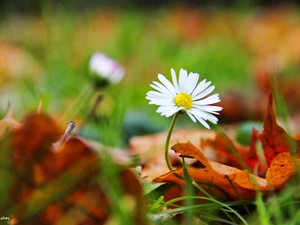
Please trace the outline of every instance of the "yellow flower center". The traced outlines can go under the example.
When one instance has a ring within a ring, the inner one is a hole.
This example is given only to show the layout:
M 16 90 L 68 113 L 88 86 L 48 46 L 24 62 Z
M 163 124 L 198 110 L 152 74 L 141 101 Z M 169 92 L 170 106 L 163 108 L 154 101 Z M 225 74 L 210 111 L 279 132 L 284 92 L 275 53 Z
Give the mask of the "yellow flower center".
M 183 92 L 179 94 L 175 97 L 174 101 L 175 103 L 178 107 L 184 107 L 186 111 L 187 110 L 191 108 L 193 104 L 193 100 L 191 96 L 188 94 Z

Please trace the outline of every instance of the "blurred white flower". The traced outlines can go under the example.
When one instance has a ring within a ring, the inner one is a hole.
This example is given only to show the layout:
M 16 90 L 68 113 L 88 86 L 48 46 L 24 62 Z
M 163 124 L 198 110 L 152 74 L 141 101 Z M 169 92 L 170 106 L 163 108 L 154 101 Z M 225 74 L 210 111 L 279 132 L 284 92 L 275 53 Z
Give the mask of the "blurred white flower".
M 123 78 L 125 73 L 124 69 L 118 62 L 104 54 L 104 53 L 99 52 L 95 52 L 92 56 L 89 63 L 90 71 L 93 75 L 95 79 L 96 83 L 96 86 L 101 86 L 106 85 L 110 83 L 114 84 L 119 82 Z
M 146 98 L 150 100 L 149 104 L 154 104 L 159 106 L 157 112 L 164 116 L 169 117 L 173 115 L 178 112 L 187 113 L 194 123 L 197 120 L 204 126 L 209 129 L 210 127 L 206 121 L 208 120 L 214 124 L 217 124 L 218 118 L 212 114 L 220 114 L 217 112 L 222 110 L 222 107 L 218 106 L 212 106 L 211 104 L 220 102 L 219 94 L 208 96 L 214 89 L 214 86 L 210 86 L 211 82 L 206 82 L 206 79 L 202 80 L 198 85 L 199 74 L 190 72 L 189 75 L 186 70 L 182 69 L 180 71 L 178 81 L 174 69 L 171 69 L 173 83 L 170 82 L 166 77 L 161 74 L 158 75 L 158 79 L 159 79 L 161 83 L 154 81 L 150 86 L 157 91 L 148 91 Z

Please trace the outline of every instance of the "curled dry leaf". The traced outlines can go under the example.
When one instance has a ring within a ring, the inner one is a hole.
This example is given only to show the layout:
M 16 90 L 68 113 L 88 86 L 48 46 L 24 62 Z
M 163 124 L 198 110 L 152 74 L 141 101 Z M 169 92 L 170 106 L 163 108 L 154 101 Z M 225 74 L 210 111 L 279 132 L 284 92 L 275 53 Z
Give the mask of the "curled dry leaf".
M 242 199 L 249 199 L 253 198 L 256 194 L 255 189 L 249 189 L 235 184 L 233 180 L 229 181 L 224 174 L 217 174 L 216 172 L 206 168 L 202 169 L 192 167 L 188 167 L 188 171 L 190 178 L 199 184 L 202 188 L 215 198 L 225 201 L 240 200 L 239 196 L 237 195 L 236 191 L 238 192 Z M 183 170 L 180 168 L 173 171 L 163 175 L 154 180 L 156 182 L 166 182 L 174 184 L 165 194 L 165 199 L 166 201 L 182 196 L 184 192 L 185 181 L 177 176 L 184 177 Z M 200 196 L 206 196 L 199 189 L 196 193 Z M 249 183 L 249 177 L 246 176 L 242 178 L 245 179 L 245 183 Z M 235 186 L 236 192 L 232 187 L 231 182 Z M 232 172 L 231 170 L 229 174 Z
M 3 181 L 0 186 L 1 190 L 5 190 L 6 194 L 0 203 L 0 211 L 11 216 L 20 224 L 42 224 L 47 225 L 60 223 L 63 224 L 77 224 L 79 220 L 81 224 L 105 224 L 112 212 L 109 198 L 102 182 L 107 182 L 100 179 L 98 175 L 101 171 L 99 165 L 101 162 L 99 157 L 89 146 L 86 142 L 74 136 L 69 138 L 54 151 L 51 145 L 60 138 L 62 133 L 58 129 L 55 122 L 47 116 L 42 114 L 30 114 L 24 118 L 24 121 L 17 129 L 13 130 L 7 138 L 0 137 L 0 155 L 7 157 L 3 162 L 8 162 L 0 168 L 1 174 L 5 174 L 4 180 L 9 184 L 3 187 Z M 136 210 L 131 211 L 130 215 L 135 224 L 148 224 L 146 213 L 146 205 L 143 195 L 141 185 L 133 172 L 126 168 L 120 167 L 115 178 L 119 182 L 125 196 L 130 196 L 134 205 Z M 94 182 L 96 178 L 98 182 Z
M 290 180 L 296 171 L 296 167 L 295 160 L 287 153 L 280 153 L 273 159 L 270 167 L 267 172 L 267 178 L 265 179 L 252 174 L 245 170 L 242 170 L 209 160 L 202 152 L 189 142 L 185 143 L 178 143 L 171 148 L 177 153 L 193 157 L 200 161 L 204 168 L 200 168 L 188 167 L 187 169 L 190 177 L 209 193 L 215 197 L 224 200 L 231 200 L 250 199 L 254 197 L 259 189 L 264 194 L 268 193 L 269 191 L 278 190 L 284 186 L 288 180 Z M 164 194 L 167 200 L 178 197 L 182 195 L 185 183 L 184 179 L 177 176 L 179 175 L 184 178 L 183 169 L 179 168 L 155 179 L 154 182 L 168 182 L 176 185 L 172 187 Z M 204 195 L 199 190 L 198 195 Z M 300 161 L 297 159 L 298 166 L 300 165 Z
M 179 143 L 173 146 L 172 149 L 177 153 L 192 156 L 198 160 L 204 165 L 208 172 L 216 176 L 222 175 L 223 176 L 228 176 L 233 183 L 237 185 L 246 189 L 255 190 L 256 188 L 260 190 L 269 190 L 270 188 L 264 179 L 261 178 L 248 173 L 246 170 L 242 170 L 213 161 L 207 158 L 202 152 L 189 142 L 183 144 Z
M 285 152 L 299 152 L 299 146 L 300 142 L 293 139 L 282 127 L 277 124 L 274 110 L 273 105 L 273 98 L 271 92 L 268 99 L 267 110 L 267 116 L 264 123 L 263 131 L 258 131 L 253 129 L 248 159 L 246 161 L 248 165 L 252 168 L 258 166 L 260 172 L 265 172 L 270 165 L 273 159 L 279 154 Z M 261 140 L 264 155 L 266 163 L 265 166 L 259 159 L 256 147 L 256 142 Z
M 217 134 L 214 139 L 202 139 L 201 142 L 200 148 L 203 152 L 205 156 L 214 161 L 222 163 L 231 166 L 241 169 L 244 168 L 243 165 L 244 160 L 248 157 L 249 151 L 249 147 L 247 146 L 243 146 L 232 140 L 228 138 L 225 140 L 221 135 Z
M 262 134 L 260 138 L 261 138 L 262 143 L 266 160 L 269 166 L 274 157 L 280 153 L 285 152 L 289 152 L 293 150 L 292 148 L 296 147 L 297 149 L 297 144 L 287 133 L 282 127 L 277 124 L 273 106 L 273 99 L 272 94 L 271 92 L 268 99 L 267 112 L 267 117 L 264 124 L 264 129 Z
M 129 145 L 129 152 L 133 155 L 138 155 L 141 159 L 143 166 L 143 170 L 141 171 L 141 175 L 145 180 L 151 181 L 162 174 L 167 173 L 169 170 L 165 162 L 164 155 L 164 149 L 165 141 L 167 136 L 167 132 L 161 132 L 155 134 L 140 136 L 131 138 Z M 187 140 L 187 138 L 198 146 L 202 141 L 200 137 L 210 138 L 214 138 L 216 134 L 211 130 L 189 129 L 180 129 L 174 131 L 171 137 L 170 145 L 174 145 L 177 141 L 182 142 Z M 179 165 L 181 163 L 181 159 L 172 151 L 169 151 L 170 160 L 173 166 Z M 195 160 L 187 160 L 188 165 L 196 161 Z

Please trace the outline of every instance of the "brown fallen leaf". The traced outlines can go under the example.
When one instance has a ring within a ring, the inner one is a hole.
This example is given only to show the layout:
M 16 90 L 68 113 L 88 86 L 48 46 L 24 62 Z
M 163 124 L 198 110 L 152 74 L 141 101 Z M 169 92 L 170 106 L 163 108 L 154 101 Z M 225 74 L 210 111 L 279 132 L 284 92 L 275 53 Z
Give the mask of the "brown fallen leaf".
M 48 150 L 50 145 L 58 140 L 60 136 L 60 133 L 54 121 L 47 116 L 43 114 L 30 114 L 26 116 L 21 126 L 13 132 L 12 138 L 13 146 L 13 165 L 17 168 L 27 165 L 30 161 L 35 160 L 43 154 Z
M 187 142 L 188 143 L 179 143 L 171 147 L 177 153 L 190 156 L 195 158 L 203 164 L 207 170 L 207 172 L 216 176 L 228 176 L 233 183 L 247 189 L 253 190 L 257 189 L 262 190 L 270 190 L 271 187 L 266 183 L 265 179 L 255 176 L 251 174 L 245 170 L 242 170 L 213 161 L 209 159 L 198 149 L 191 143 Z
M 132 155 L 139 155 L 145 160 L 154 155 L 160 153 L 164 154 L 164 147 L 167 135 L 167 132 L 154 133 L 156 134 L 139 136 L 131 138 L 129 144 L 129 150 Z M 173 132 L 171 138 L 170 143 L 170 147 L 178 142 L 186 141 L 188 139 L 193 143 L 198 146 L 200 145 L 201 141 L 200 137 L 204 139 L 213 138 L 216 136 L 215 132 L 211 130 L 191 129 L 178 129 Z
M 141 177 L 149 181 L 151 181 L 156 177 L 160 175 L 169 171 L 165 161 L 164 154 L 165 141 L 167 136 L 167 132 L 162 132 L 154 134 L 134 137 L 130 139 L 129 147 L 129 151 L 131 155 L 138 155 L 141 160 L 143 166 L 143 170 L 141 172 Z M 180 129 L 174 131 L 171 137 L 170 146 L 174 144 L 179 141 L 186 141 L 188 137 L 192 142 L 199 146 L 201 142 L 201 137 L 210 139 L 215 137 L 216 133 L 210 130 L 190 129 Z M 181 160 L 179 156 L 172 151 L 169 151 L 169 155 L 171 164 L 175 167 L 181 164 Z M 196 160 L 191 159 L 186 160 L 188 164 L 192 164 Z
M 25 118 L 23 123 L 16 129 L 10 131 L 10 136 L 4 138 L 0 137 L 0 154 L 8 157 L 7 161 L 12 165 L 6 165 L 6 170 L 13 170 L 3 179 L 12 181 L 6 189 L 6 195 L 5 202 L 0 202 L 0 211 L 12 216 L 14 220 L 21 224 L 42 224 L 46 225 L 55 224 L 100 224 L 104 225 L 112 215 L 113 209 L 111 196 L 107 194 L 104 183 L 109 182 L 100 178 L 102 161 L 95 151 L 90 148 L 88 142 L 74 136 L 68 137 L 55 151 L 52 147 L 54 143 L 60 138 L 62 133 L 58 129 L 55 122 L 49 117 L 43 114 L 29 114 Z M 146 203 L 142 191 L 141 185 L 135 174 L 129 169 L 118 165 L 118 169 L 114 178 L 120 186 L 121 193 L 120 198 L 129 198 L 132 204 L 132 210 L 128 211 L 128 215 L 132 220 L 134 224 L 148 224 L 148 220 L 146 214 Z M 9 151 L 13 154 L 1 154 L 5 152 Z
M 36 163 L 34 168 L 36 172 L 34 177 L 36 185 L 42 185 L 53 180 L 65 171 L 66 171 L 80 161 L 81 167 L 82 165 L 81 171 L 78 171 L 78 176 L 83 176 L 79 174 L 89 171 L 91 175 L 97 171 L 97 165 L 99 158 L 86 144 L 76 137 L 71 137 L 64 142 L 60 147 L 54 151 L 50 149 L 40 160 Z
M 273 159 L 279 154 L 285 152 L 298 152 L 300 143 L 299 141 L 293 139 L 282 127 L 277 124 L 274 110 L 273 105 L 273 98 L 271 92 L 268 99 L 267 108 L 267 116 L 264 123 L 263 129 L 264 130 L 260 132 L 254 129 L 253 129 L 251 142 L 250 145 L 249 156 L 246 160 L 247 164 L 252 168 L 258 166 L 259 173 L 265 172 L 270 165 Z M 266 163 L 264 166 L 259 159 L 256 147 L 256 142 L 261 140 L 264 155 Z
M 280 153 L 285 152 L 289 152 L 293 150 L 293 148 L 298 148 L 297 144 L 287 133 L 282 127 L 277 124 L 276 119 L 276 118 L 273 106 L 273 100 L 272 93 L 270 93 L 268 101 L 267 110 L 267 117 L 264 124 L 264 129 L 262 134 L 260 138 L 261 138 L 262 143 L 267 163 L 270 164 L 273 158 Z
M 275 190 L 280 190 L 293 176 L 296 172 L 297 166 L 300 166 L 300 160 L 293 157 L 288 153 L 280 153 L 273 159 L 270 166 L 267 171 L 267 175 L 266 179 L 260 177 L 250 173 L 246 170 L 242 170 L 216 162 L 212 161 L 205 156 L 202 152 L 189 142 L 185 143 L 179 143 L 171 147 L 177 153 L 193 157 L 200 161 L 204 168 L 187 167 L 187 169 L 189 176 L 211 195 L 216 198 L 226 201 L 245 199 L 251 199 L 255 197 L 258 190 L 265 195 Z M 183 180 L 184 174 L 182 167 L 160 176 L 153 181 L 158 182 L 166 182 L 174 184 L 165 194 L 165 197 L 167 201 L 183 195 L 184 187 L 186 183 L 184 179 Z M 204 195 L 199 189 L 196 193 L 200 196 Z
M 224 171 L 224 173 L 228 173 L 229 179 L 226 178 L 225 174 L 217 174 L 216 172 L 206 168 L 204 169 L 200 169 L 192 167 L 187 167 L 190 178 L 199 184 L 202 188 L 215 198 L 220 200 L 227 201 L 240 200 L 240 196 L 244 200 L 253 198 L 256 194 L 256 188 L 248 189 L 250 183 L 253 186 L 248 176 L 240 176 L 240 174 L 236 175 L 230 171 Z M 161 176 L 155 179 L 154 182 L 165 182 L 173 184 L 173 185 L 164 195 L 166 201 L 182 196 L 184 192 L 184 186 L 186 183 L 183 179 L 179 178 L 178 175 L 182 177 L 184 176 L 182 168 L 179 168 Z M 263 179 L 257 178 L 260 182 L 260 188 L 264 190 L 266 189 L 267 182 Z M 234 181 L 242 178 L 245 182 L 246 189 L 241 185 L 238 184 Z M 197 190 L 197 195 L 202 196 L 206 195 L 199 190 Z M 232 189 L 232 185 L 234 185 L 236 190 Z M 229 170 L 231 168 L 226 168 Z M 243 175 L 247 173 L 243 173 Z
M 300 165 L 300 160 L 297 158 L 291 156 L 290 153 L 284 152 L 283 153 L 279 153 L 271 162 L 271 164 L 267 171 L 266 175 L 266 179 L 270 185 L 271 184 L 274 188 L 275 189 L 281 189 L 293 176 L 297 171 Z
M 243 146 L 239 144 L 233 140 L 229 139 L 225 140 L 221 135 L 217 134 L 214 139 L 202 139 L 201 142 L 200 148 L 206 157 L 210 159 L 211 160 L 225 164 L 231 166 L 241 169 L 244 169 L 243 164 L 244 164 L 244 160 L 248 157 L 249 151 L 249 147 L 247 146 Z

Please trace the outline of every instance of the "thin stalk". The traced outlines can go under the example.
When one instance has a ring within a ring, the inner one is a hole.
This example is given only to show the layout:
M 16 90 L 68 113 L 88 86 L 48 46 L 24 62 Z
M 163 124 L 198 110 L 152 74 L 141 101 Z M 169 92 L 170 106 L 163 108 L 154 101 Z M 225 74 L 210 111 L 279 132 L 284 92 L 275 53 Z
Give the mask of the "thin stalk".
M 244 219 L 242 215 L 241 215 L 235 210 L 230 206 L 235 205 L 235 203 L 239 204 L 239 202 L 237 201 L 229 203 L 224 203 L 213 198 L 208 197 L 196 196 L 183 196 L 185 197 L 181 197 L 175 198 L 167 202 L 162 206 L 160 207 L 162 208 L 168 205 L 171 205 L 171 203 L 187 199 L 188 198 L 198 199 L 202 199 L 216 204 L 223 208 L 222 210 L 225 212 L 229 212 L 233 214 L 238 218 L 239 218 L 243 225 L 248 225 L 248 222 Z M 174 214 L 172 213 L 182 212 L 182 209 L 187 209 L 187 207 L 182 207 L 178 208 L 167 210 L 162 211 L 161 213 L 168 214 Z M 234 223 L 234 219 L 230 216 L 232 220 Z M 201 208 L 201 205 L 198 205 L 199 208 Z M 160 213 L 156 213 L 159 214 L 161 214 Z M 195 207 L 197 206 L 192 206 Z
M 193 196 L 195 195 L 193 187 L 192 180 L 188 172 L 188 170 L 185 161 L 184 156 L 182 156 L 182 167 L 184 175 L 184 178 L 186 182 L 185 193 L 186 196 Z M 194 213 L 190 210 L 188 210 L 186 216 L 186 222 L 187 220 L 188 224 L 192 224 L 193 220 L 193 217 Z M 192 198 L 187 198 L 184 202 L 185 206 L 188 207 L 193 206 L 194 204 L 194 199 Z
M 241 202 L 243 202 L 243 199 L 238 191 L 235 186 L 230 179 L 228 175 L 225 175 L 226 180 L 227 179 L 230 184 L 232 188 L 235 192 Z M 251 215 L 251 213 L 246 204 L 242 203 L 242 204 L 244 208 L 248 214 L 249 215 Z
M 177 119 L 180 114 L 179 112 L 175 114 L 174 114 L 168 133 L 165 145 L 165 159 L 168 167 L 171 172 L 173 169 L 169 159 L 169 154 L 168 156 L 169 151 L 169 147 L 171 135 L 172 133 Z
M 88 83 L 82 90 L 76 98 L 72 103 L 67 109 L 59 121 L 59 124 L 65 120 L 70 120 L 75 119 L 72 117 L 75 117 L 92 96 L 94 92 L 94 90 Z

